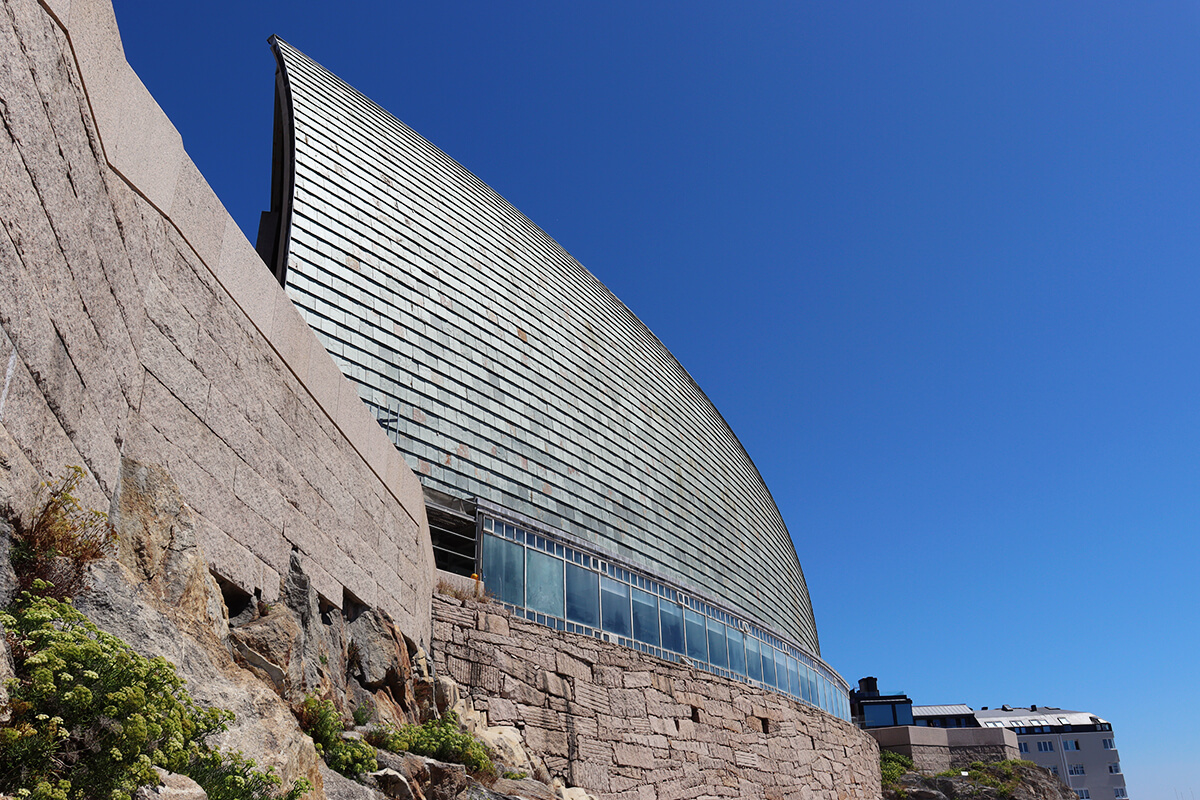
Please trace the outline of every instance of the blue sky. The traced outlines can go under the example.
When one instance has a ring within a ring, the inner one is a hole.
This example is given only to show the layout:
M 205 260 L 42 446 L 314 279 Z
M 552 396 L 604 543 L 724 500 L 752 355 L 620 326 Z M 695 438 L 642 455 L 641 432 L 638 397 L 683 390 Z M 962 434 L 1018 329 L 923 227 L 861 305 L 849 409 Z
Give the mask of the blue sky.
M 265 39 L 276 32 L 397 115 L 505 196 L 597 275 L 659 335 L 716 403 L 762 471 L 792 531 L 812 594 L 825 658 L 850 681 L 868 674 L 923 703 L 1049 705 L 1092 711 L 1113 722 L 1132 799 L 1193 800 L 1200 741 L 1198 582 L 1200 556 L 1200 4 L 1195 2 L 819 3 L 343 3 L 114 0 L 128 58 L 183 135 L 187 149 L 252 242 L 268 198 L 274 67 Z

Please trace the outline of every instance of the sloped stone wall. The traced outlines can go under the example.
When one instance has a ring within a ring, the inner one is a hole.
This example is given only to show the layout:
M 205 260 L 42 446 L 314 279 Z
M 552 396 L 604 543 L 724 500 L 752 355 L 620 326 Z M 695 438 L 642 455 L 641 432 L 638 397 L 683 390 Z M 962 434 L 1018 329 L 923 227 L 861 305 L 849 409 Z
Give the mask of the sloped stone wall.
M 777 694 L 638 653 L 630 649 L 516 619 L 500 607 L 434 595 L 433 655 L 436 668 L 464 687 L 475 710 L 486 713 L 489 725 L 512 725 L 522 729 L 529 749 L 541 754 L 552 773 L 603 798 L 638 798 L 642 800 L 678 800 L 682 798 L 813 798 L 874 800 L 880 797 L 878 748 L 874 740 L 848 723 Z
M 122 457 L 163 466 L 179 483 L 184 501 L 197 511 L 200 543 L 218 576 L 269 601 L 276 597 L 294 549 L 323 598 L 339 607 L 345 594 L 390 613 L 409 637 L 428 645 L 433 562 L 420 486 L 182 150 L 180 137 L 125 62 L 109 0 L 4 0 L 0 21 L 0 409 L 0 506 L 28 510 L 36 483 L 74 463 L 88 469 L 84 503 L 106 509 L 120 490 Z

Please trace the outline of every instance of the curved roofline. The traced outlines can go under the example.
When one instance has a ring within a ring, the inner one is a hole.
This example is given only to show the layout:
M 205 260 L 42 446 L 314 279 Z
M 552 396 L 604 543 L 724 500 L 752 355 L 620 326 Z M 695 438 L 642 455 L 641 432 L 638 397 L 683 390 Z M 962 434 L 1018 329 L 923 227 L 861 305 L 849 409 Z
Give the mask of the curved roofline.
M 271 210 L 262 212 L 256 246 L 257 251 L 281 286 L 285 284 L 289 251 L 295 180 L 295 136 L 290 85 L 286 65 L 278 45 L 282 40 L 273 34 L 268 40 L 277 65 L 272 159 Z
M 549 234 L 489 185 L 435 144 L 424 140 L 442 158 L 488 196 L 511 211 L 519 222 L 553 249 L 566 257 L 598 289 L 611 298 L 644 333 L 658 345 L 659 350 L 673 361 L 687 381 L 693 387 L 745 458 L 779 518 L 788 540 L 792 557 L 806 602 L 807 621 L 812 632 L 815 655 L 820 655 L 819 636 L 806 579 L 796 551 L 796 544 L 769 487 L 753 459 L 728 422 L 700 385 L 656 334 L 608 287 Z M 281 217 L 280 234 L 290 229 L 295 165 L 294 127 L 291 116 L 291 93 L 288 74 L 279 47 L 281 43 L 304 58 L 379 112 L 404 126 L 409 127 L 393 114 L 343 79 L 278 36 L 273 35 L 269 40 L 278 64 L 278 96 L 286 97 L 287 152 L 288 190 L 281 208 L 286 207 L 286 213 Z M 274 269 L 281 282 L 286 278 L 286 262 Z M 758 531 L 749 531 L 753 535 L 758 536 Z

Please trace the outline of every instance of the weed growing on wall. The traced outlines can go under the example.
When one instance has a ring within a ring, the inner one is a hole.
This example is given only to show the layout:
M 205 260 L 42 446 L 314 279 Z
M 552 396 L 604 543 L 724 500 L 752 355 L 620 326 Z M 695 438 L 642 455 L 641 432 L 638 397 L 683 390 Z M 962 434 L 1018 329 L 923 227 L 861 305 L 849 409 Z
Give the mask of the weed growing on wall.
M 394 752 L 408 752 L 449 762 L 464 764 L 471 772 L 488 777 L 495 777 L 495 770 L 486 747 L 469 733 L 461 728 L 457 714 L 448 711 L 441 719 L 432 719 L 420 726 L 410 725 L 399 727 L 388 725 L 377 726 L 367 734 L 367 741 L 376 746 Z
M 0 728 L 0 792 L 34 800 L 83 800 L 93 798 L 128 799 L 139 786 L 158 784 L 154 766 L 193 777 L 208 793 L 211 800 L 262 800 L 274 796 L 281 780 L 270 771 L 262 771 L 239 754 L 224 754 L 208 746 L 206 739 L 227 727 L 233 716 L 229 711 L 199 707 L 186 691 L 172 664 L 161 658 L 145 659 L 116 637 L 101 631 L 68 602 L 23 591 L 8 611 L 0 616 L 16 666 L 16 679 L 10 683 L 9 723 Z M 282 798 L 296 800 L 310 788 L 306 781 L 297 781 Z M 38 592 L 52 588 L 36 578 L 31 587 Z
M 10 553 L 10 558 L 18 578 L 19 589 L 30 591 L 36 580 L 46 584 L 38 593 L 60 599 L 75 596 L 86 586 L 86 564 L 106 556 L 114 537 L 106 514 L 82 507 L 75 493 L 85 474 L 79 466 L 69 466 L 60 478 L 45 482 L 39 487 L 38 497 L 40 508 L 28 529 L 19 531 Z

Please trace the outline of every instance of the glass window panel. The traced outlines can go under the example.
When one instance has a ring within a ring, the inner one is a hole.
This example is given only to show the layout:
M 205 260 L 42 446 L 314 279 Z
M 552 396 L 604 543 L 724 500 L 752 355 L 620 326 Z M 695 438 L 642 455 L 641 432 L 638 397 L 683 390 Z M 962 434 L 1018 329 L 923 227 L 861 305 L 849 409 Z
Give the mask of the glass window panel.
M 700 662 L 708 662 L 707 647 L 707 631 L 705 617 L 688 607 L 684 612 L 685 620 L 687 655 L 691 658 Z
M 624 637 L 629 637 L 631 633 L 629 586 L 606 577 L 600 579 L 601 598 L 602 627 L 605 631 Z
M 774 651 L 772 647 L 764 643 L 761 648 L 762 652 L 761 664 L 762 663 L 763 680 L 768 686 L 777 687 L 777 683 L 775 671 Z
M 662 644 L 662 648 L 678 653 L 684 653 L 684 633 L 683 610 L 679 605 L 671 602 L 663 601 L 660 605 L 660 613 Z
M 483 543 L 483 576 L 488 592 L 501 601 L 516 606 L 522 606 L 524 602 L 524 563 L 522 547 L 494 536 L 485 536 Z
M 657 597 L 642 590 L 634 589 L 632 596 L 633 618 L 633 637 L 638 640 L 658 647 L 660 643 L 659 628 L 659 619 Z
M 745 641 L 747 658 L 748 676 L 752 679 L 758 681 L 763 681 L 763 674 L 761 654 L 761 645 L 758 639 L 751 636 L 747 636 Z
M 863 706 L 864 718 L 865 727 L 890 727 L 894 726 L 893 708 L 891 704 L 871 704 Z
M 799 672 L 800 666 L 796 660 L 788 655 L 786 662 L 789 681 L 789 692 L 794 696 L 801 696 L 802 691 L 799 676 Z
M 898 704 L 896 707 L 896 713 L 897 725 L 908 726 L 914 725 L 911 705 L 907 704 Z M 832 709 L 834 705 L 834 701 L 832 700 L 833 690 L 832 684 L 827 684 L 830 690 L 831 700 L 830 704 Z
M 736 673 L 743 676 L 747 675 L 746 653 L 744 647 L 744 636 L 740 630 L 730 627 L 727 630 L 727 639 L 729 659 L 729 668 Z
M 786 657 L 782 651 L 775 650 L 775 659 L 777 687 L 783 691 L 788 693 L 789 689 L 787 674 Z
M 801 698 L 808 703 L 813 703 L 812 683 L 813 674 L 810 668 L 804 664 L 800 664 L 800 678 L 801 684 L 800 688 Z
M 569 563 L 566 567 L 566 617 L 573 622 L 595 628 L 599 626 L 599 595 L 598 580 L 599 576 L 595 573 Z
M 563 561 L 536 550 L 526 549 L 526 607 L 544 614 L 562 617 L 564 608 Z
M 728 668 L 728 660 L 726 642 L 726 628 L 724 624 L 711 618 L 707 620 L 709 655 L 710 663 L 717 667 Z

